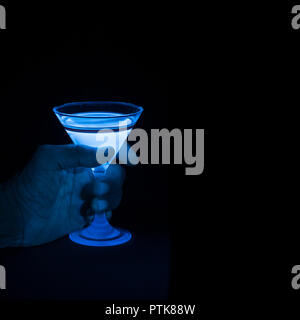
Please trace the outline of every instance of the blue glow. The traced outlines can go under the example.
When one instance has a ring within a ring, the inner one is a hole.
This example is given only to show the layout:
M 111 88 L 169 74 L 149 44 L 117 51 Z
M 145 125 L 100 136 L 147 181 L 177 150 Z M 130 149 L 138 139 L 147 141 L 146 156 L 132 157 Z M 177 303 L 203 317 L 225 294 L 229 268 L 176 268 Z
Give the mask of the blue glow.
M 53 109 L 55 113 L 67 132 L 74 144 L 81 144 L 93 147 L 114 147 L 116 156 L 142 112 L 142 108 L 131 104 L 114 102 L 86 102 L 84 103 L 70 103 Z M 78 244 L 90 246 L 115 246 L 129 241 L 132 237 L 131 233 L 123 229 L 112 227 L 107 220 L 105 212 L 97 212 L 91 225 L 81 230 L 76 231 L 70 234 L 70 239 Z M 92 169 L 93 173 L 97 177 L 105 174 L 108 165 Z M 124 113 L 120 113 L 120 109 L 124 109 Z M 117 108 L 119 112 L 114 112 Z
M 98 118 L 101 117 L 107 117 L 106 113 L 100 112 L 94 112 L 92 116 L 99 117 L 94 119 L 89 117 L 88 124 L 85 118 L 71 118 L 66 117 L 64 120 L 64 124 L 66 131 L 69 135 L 72 140 L 75 144 L 80 144 L 98 148 L 101 147 L 113 147 L 116 155 L 118 153 L 121 147 L 127 138 L 129 134 L 132 129 L 132 121 L 129 117 L 121 120 L 109 118 Z M 109 115 L 114 117 L 120 114 L 113 113 L 109 113 Z M 91 116 L 88 112 L 80 115 L 86 115 Z M 97 129 L 94 128 L 97 126 Z
M 79 244 L 90 246 L 113 246 L 121 244 L 126 242 L 130 240 L 132 236 L 130 232 L 119 228 L 115 228 L 111 226 L 108 222 L 106 218 L 105 213 L 101 214 L 96 214 L 92 224 L 86 228 L 78 231 L 76 231 L 70 234 L 70 239 L 75 242 Z

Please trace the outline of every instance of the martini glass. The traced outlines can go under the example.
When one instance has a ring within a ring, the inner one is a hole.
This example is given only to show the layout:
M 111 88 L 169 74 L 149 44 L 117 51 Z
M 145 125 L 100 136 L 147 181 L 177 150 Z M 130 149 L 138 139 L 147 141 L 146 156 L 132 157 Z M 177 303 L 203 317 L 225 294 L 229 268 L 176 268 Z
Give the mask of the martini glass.
M 130 103 L 101 101 L 99 102 L 79 102 L 69 103 L 53 108 L 54 112 L 70 137 L 74 144 L 79 144 L 97 148 L 103 148 L 112 147 L 115 151 L 114 156 L 100 166 L 92 169 L 95 179 L 105 175 L 107 169 L 127 138 L 130 132 L 143 111 L 143 108 Z M 95 213 L 94 219 L 88 227 L 74 232 L 69 235 L 70 239 L 75 242 L 83 245 L 92 246 L 112 246 L 121 244 L 130 240 L 132 236 L 129 231 L 111 226 L 107 220 L 105 211 L 100 211 Z

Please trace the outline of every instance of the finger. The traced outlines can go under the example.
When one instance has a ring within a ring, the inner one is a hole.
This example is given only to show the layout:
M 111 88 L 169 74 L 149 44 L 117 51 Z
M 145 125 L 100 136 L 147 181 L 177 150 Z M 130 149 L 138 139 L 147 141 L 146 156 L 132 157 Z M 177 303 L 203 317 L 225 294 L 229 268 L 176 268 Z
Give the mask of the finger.
M 103 212 L 109 209 L 109 205 L 108 201 L 101 199 L 94 198 L 91 203 L 91 207 L 94 212 L 97 213 Z
M 114 188 L 113 184 L 108 181 L 109 182 L 104 182 L 98 179 L 92 182 L 87 184 L 82 187 L 80 194 L 80 198 L 83 200 L 87 201 L 91 201 L 91 199 L 95 197 L 99 198 L 103 197 L 109 193 Z
M 82 145 L 69 145 L 62 149 L 61 154 L 57 154 L 61 169 L 62 168 L 72 168 L 81 167 L 92 168 L 100 165 L 97 156 L 99 150 L 103 150 L 103 154 L 107 151 L 110 152 L 111 147 L 99 148 L 98 149 Z
M 38 158 L 46 162 L 49 169 L 64 169 L 80 167 L 92 168 L 98 166 L 99 164 L 96 157 L 97 149 L 91 147 L 80 145 L 75 145 L 71 144 L 69 145 L 44 145 L 40 147 L 37 152 Z
M 111 164 L 108 168 L 105 175 L 101 177 L 99 177 L 99 181 L 101 179 L 102 182 L 104 182 L 108 183 L 111 187 L 111 189 L 120 188 L 121 188 L 125 180 L 125 171 L 123 167 L 119 165 L 115 164 Z
M 108 183 L 104 182 L 95 181 L 93 185 L 93 188 L 92 192 L 93 196 L 97 197 L 101 197 L 109 193 L 110 189 L 110 185 Z

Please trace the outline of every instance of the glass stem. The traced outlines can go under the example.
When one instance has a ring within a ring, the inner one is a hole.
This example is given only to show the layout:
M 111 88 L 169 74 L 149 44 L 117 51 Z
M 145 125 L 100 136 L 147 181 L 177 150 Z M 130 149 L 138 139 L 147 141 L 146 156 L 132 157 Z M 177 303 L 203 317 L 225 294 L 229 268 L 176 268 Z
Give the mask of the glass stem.
M 107 211 L 100 211 L 95 213 L 94 219 L 92 223 L 86 228 L 82 230 L 81 235 L 85 237 L 85 238 L 98 239 L 104 239 L 117 237 L 120 233 L 119 231 L 111 226 L 107 219 L 106 214 Z M 101 166 L 100 167 L 94 168 L 92 169 L 95 179 L 103 177 L 106 173 L 106 169 Z

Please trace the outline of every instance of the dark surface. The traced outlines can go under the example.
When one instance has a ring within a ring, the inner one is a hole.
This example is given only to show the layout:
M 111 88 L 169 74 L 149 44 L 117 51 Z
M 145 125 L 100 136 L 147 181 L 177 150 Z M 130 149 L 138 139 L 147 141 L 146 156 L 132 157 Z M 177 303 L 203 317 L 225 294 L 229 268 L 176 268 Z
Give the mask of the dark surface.
M 10 300 L 21 299 L 49 299 L 54 300 L 65 299 L 118 300 L 163 299 L 167 298 L 169 285 L 170 252 L 169 237 L 164 234 L 135 234 L 129 243 L 120 246 L 99 248 L 82 246 L 74 243 L 67 237 L 62 238 L 46 245 L 28 248 L 14 248 L 0 249 L 1 261 L 6 267 L 7 273 L 7 290 L 0 293 L 0 299 Z

